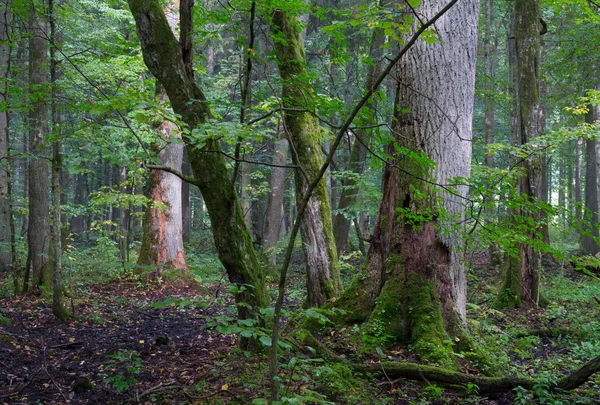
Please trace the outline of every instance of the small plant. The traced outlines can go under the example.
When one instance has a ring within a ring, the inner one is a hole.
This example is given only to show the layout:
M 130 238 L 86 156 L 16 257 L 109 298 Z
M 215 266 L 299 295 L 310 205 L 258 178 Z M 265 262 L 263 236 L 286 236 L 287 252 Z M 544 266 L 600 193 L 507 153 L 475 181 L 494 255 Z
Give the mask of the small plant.
M 107 356 L 117 361 L 108 365 L 107 369 L 111 370 L 114 374 L 110 376 L 105 377 L 104 381 L 119 392 L 123 392 L 136 385 L 138 381 L 134 376 L 140 373 L 142 365 L 142 361 L 138 351 L 121 349 L 119 352 Z

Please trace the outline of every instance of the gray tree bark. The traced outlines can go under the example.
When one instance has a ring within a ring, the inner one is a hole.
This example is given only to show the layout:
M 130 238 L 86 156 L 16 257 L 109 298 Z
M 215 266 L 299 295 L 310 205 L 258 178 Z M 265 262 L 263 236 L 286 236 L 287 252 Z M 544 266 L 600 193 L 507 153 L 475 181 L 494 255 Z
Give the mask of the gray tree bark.
M 51 240 L 50 229 L 49 204 L 49 178 L 48 149 L 45 140 L 48 135 L 48 102 L 43 95 L 47 93 L 49 65 L 47 55 L 47 25 L 40 10 L 32 8 L 29 23 L 30 34 L 29 45 L 29 65 L 30 99 L 31 107 L 29 115 L 29 138 L 30 152 L 33 156 L 29 159 L 28 174 L 29 196 L 29 219 L 28 234 L 29 254 L 31 259 L 32 285 L 37 287 L 43 284 L 50 287 L 52 280 L 52 273 L 49 258 L 49 249 Z
M 433 45 L 419 41 L 409 51 L 399 67 L 394 133 L 398 144 L 408 153 L 396 154 L 395 167 L 387 166 L 383 181 L 383 197 L 365 268 L 340 300 L 349 311 L 359 308 L 352 316 L 369 314 L 369 324 L 382 326 L 385 333 L 410 341 L 422 358 L 442 364 L 454 364 L 452 349 L 448 342 L 449 336 L 464 336 L 466 317 L 466 274 L 462 258 L 462 241 L 460 234 L 465 214 L 467 185 L 458 185 L 454 195 L 421 180 L 429 173 L 436 184 L 446 184 L 454 177 L 469 177 L 470 173 L 473 106 L 479 1 L 459 1 L 434 25 L 441 38 Z M 424 19 L 430 17 L 446 4 L 443 0 L 423 3 L 417 10 Z M 436 164 L 430 171 L 410 156 L 414 153 L 425 154 Z M 407 219 L 411 215 L 422 216 L 422 221 L 415 225 Z M 440 227 L 454 230 L 450 232 L 440 232 Z M 441 207 L 436 204 L 437 197 L 442 197 Z
M 600 161 L 600 150 L 597 139 L 586 139 L 586 152 L 585 159 L 586 163 L 585 182 L 585 212 L 583 216 L 583 228 L 588 234 L 582 235 L 581 242 L 582 253 L 586 255 L 595 255 L 600 252 L 600 247 L 597 241 L 600 236 L 598 225 L 599 197 L 600 173 L 599 167 Z M 587 124 L 593 125 L 600 115 L 600 107 L 590 105 L 585 118 Z

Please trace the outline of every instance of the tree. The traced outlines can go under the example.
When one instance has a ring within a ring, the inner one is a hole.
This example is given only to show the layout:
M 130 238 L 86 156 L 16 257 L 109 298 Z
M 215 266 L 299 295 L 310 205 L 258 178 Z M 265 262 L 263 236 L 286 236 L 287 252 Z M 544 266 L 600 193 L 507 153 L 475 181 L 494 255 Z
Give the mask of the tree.
M 599 237 L 598 220 L 599 202 L 598 198 L 600 182 L 598 176 L 600 173 L 598 166 L 600 162 L 600 152 L 597 139 L 590 138 L 585 141 L 586 152 L 585 159 L 586 163 L 585 178 L 585 201 L 584 228 L 587 232 L 582 235 L 581 246 L 583 255 L 595 255 L 600 251 L 600 247 L 597 242 Z M 589 105 L 585 120 L 587 124 L 593 125 L 596 119 L 600 118 L 600 108 L 597 106 Z
M 515 102 L 516 120 L 512 136 L 516 146 L 526 146 L 535 141 L 540 135 L 540 83 L 539 75 L 541 22 L 539 0 L 520 0 L 515 3 L 514 41 L 516 64 L 515 79 L 516 93 Z M 539 282 L 541 262 L 539 247 L 533 246 L 541 240 L 541 231 L 529 229 L 525 232 L 527 240 L 520 243 L 518 257 L 514 256 L 507 261 L 508 267 L 503 286 L 495 305 L 499 307 L 519 306 L 523 304 L 534 305 L 539 304 Z M 542 200 L 542 153 L 534 150 L 527 158 L 519 160 L 522 171 L 518 179 L 517 190 L 522 199 L 521 207 L 513 218 L 516 221 L 531 221 L 538 226 L 541 222 L 541 208 L 535 205 Z
M 307 81 L 306 59 L 297 19 L 292 12 L 278 9 L 273 12 L 271 27 L 274 37 L 275 54 L 281 78 L 283 82 L 281 100 L 284 111 L 284 129 L 288 135 L 291 146 L 292 161 L 300 168 L 295 171 L 296 197 L 297 201 L 304 198 L 309 185 L 320 171 L 324 161 L 321 151 L 321 141 L 323 134 L 317 118 L 313 115 L 315 111 L 314 91 Z M 332 225 L 332 213 L 325 180 L 323 178 L 311 198 L 302 221 L 301 234 L 307 262 L 307 306 L 316 307 L 323 305 L 326 301 L 339 295 L 341 291 L 341 286 L 334 235 Z
M 230 282 L 237 286 L 236 301 L 238 305 L 238 314 L 241 319 L 256 317 L 258 308 L 266 306 L 269 301 L 261 268 L 254 250 L 251 236 L 244 222 L 237 195 L 233 186 L 218 140 L 209 138 L 201 145 L 192 136 L 192 131 L 211 117 L 206 98 L 201 90 L 189 76 L 190 72 L 185 67 L 181 47 L 171 30 L 159 1 L 128 0 L 129 7 L 134 17 L 145 63 L 153 74 L 165 89 L 175 113 L 180 115 L 187 128 L 182 134 L 195 178 L 184 178 L 199 187 L 210 217 L 214 240 L 218 250 L 220 260 L 227 271 Z M 168 171 L 175 171 L 170 168 L 164 167 Z
M 479 1 L 458 1 L 435 25 L 439 39 L 434 44 L 418 41 L 402 61 L 398 73 L 394 134 L 397 143 L 389 150 L 396 155 L 395 161 L 386 166 L 383 181 L 383 196 L 365 267 L 340 300 L 342 307 L 348 309 L 355 320 L 368 319 L 367 329 L 410 341 L 421 358 L 451 366 L 454 362 L 450 337 L 456 337 L 455 342 L 468 342 L 465 332 L 466 312 L 466 275 L 462 258 L 461 230 L 464 223 L 467 191 L 464 179 L 469 177 L 471 156 L 471 123 L 473 111 L 474 81 Z M 417 11 L 421 18 L 429 18 L 446 4 L 440 0 L 421 4 Z M 455 188 L 439 187 L 451 183 L 453 178 L 463 178 Z
M 11 199 L 10 176 L 9 137 L 9 111 L 8 107 L 9 103 L 8 95 L 9 85 L 11 46 L 10 24 L 12 19 L 10 5 L 7 4 L 0 13 L 0 84 L 1 88 L 0 95 L 0 267 L 5 268 L 11 267 L 13 263 L 12 244 L 13 240 L 12 207 Z
M 29 43 L 29 62 L 30 102 L 31 106 L 29 114 L 29 140 L 30 152 L 33 156 L 29 159 L 28 174 L 29 196 L 29 215 L 28 238 L 29 253 L 34 287 L 38 287 L 43 284 L 50 287 L 52 278 L 51 263 L 49 259 L 51 242 L 49 208 L 49 178 L 48 149 L 46 141 L 49 132 L 48 125 L 48 103 L 46 98 L 47 92 L 49 68 L 47 54 L 47 24 L 41 10 L 32 6 L 29 21 L 30 36 Z

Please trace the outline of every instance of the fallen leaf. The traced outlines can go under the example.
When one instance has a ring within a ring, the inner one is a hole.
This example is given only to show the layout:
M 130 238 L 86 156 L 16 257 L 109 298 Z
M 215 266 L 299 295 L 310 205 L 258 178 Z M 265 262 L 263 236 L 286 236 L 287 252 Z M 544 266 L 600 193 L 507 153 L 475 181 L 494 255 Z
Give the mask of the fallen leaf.
M 228 384 L 224 384 L 221 388 L 221 390 L 226 391 L 227 391 L 229 387 L 228 388 Z

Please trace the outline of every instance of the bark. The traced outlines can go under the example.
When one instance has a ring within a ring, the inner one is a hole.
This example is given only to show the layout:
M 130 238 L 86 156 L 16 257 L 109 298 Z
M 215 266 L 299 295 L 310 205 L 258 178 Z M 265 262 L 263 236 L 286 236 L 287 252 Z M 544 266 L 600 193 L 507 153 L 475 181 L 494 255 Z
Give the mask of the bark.
M 0 111 L 0 271 L 13 266 L 13 245 L 14 223 L 11 228 L 12 218 L 11 187 L 10 181 L 11 165 L 11 160 L 9 154 L 9 122 L 8 95 L 9 86 L 11 43 L 10 30 L 10 26 L 12 19 L 10 8 L 8 4 L 0 13 L 0 103 L 3 107 Z
M 348 208 L 355 203 L 359 192 L 357 185 L 361 175 L 364 173 L 366 164 L 367 150 L 366 144 L 370 143 L 370 133 L 366 130 L 361 130 L 357 129 L 350 153 L 350 157 L 346 170 L 355 174 L 345 177 L 342 182 L 339 202 L 333 224 L 335 233 L 336 245 L 336 249 L 338 256 L 342 254 L 345 248 L 349 235 L 352 222 L 349 216 Z M 369 53 L 373 64 L 368 74 L 366 82 L 366 88 L 372 88 L 374 80 L 379 75 L 383 65 L 382 48 L 385 38 L 384 33 L 382 29 L 374 29 L 372 35 Z M 365 107 L 362 124 L 365 126 L 373 125 L 376 114 L 374 100 L 370 100 Z
M 285 178 L 289 169 L 274 166 L 271 171 L 270 186 L 266 218 L 263 235 L 263 248 L 267 255 L 271 265 L 276 266 L 276 256 L 274 248 L 280 237 L 283 225 L 283 209 L 285 185 Z M 288 142 L 283 131 L 278 131 L 278 138 L 275 143 L 272 163 L 275 165 L 285 165 L 288 152 Z
M 542 156 L 542 169 L 541 178 L 542 185 L 541 194 L 543 203 L 548 204 L 551 199 L 549 184 L 550 172 L 548 153 L 544 152 Z M 540 134 L 545 134 L 546 128 L 546 105 L 547 89 L 546 80 L 542 78 L 540 81 L 540 103 L 539 126 Z M 541 215 L 541 230 L 543 243 L 550 245 L 549 223 L 548 214 L 545 210 Z M 540 46 L 541 62 L 543 66 L 545 62 L 544 53 L 544 41 L 541 39 Z
M 160 170 L 154 170 L 150 173 L 147 196 L 153 201 L 146 209 L 144 220 L 142 243 L 138 260 L 138 265 L 149 266 L 156 266 L 156 271 L 160 274 L 163 268 L 169 268 L 175 270 L 187 270 L 183 241 L 182 200 L 181 195 L 182 180 L 173 174 Z M 160 138 L 169 143 L 154 145 L 160 151 L 158 155 L 162 165 L 181 171 L 185 146 L 177 141 L 181 137 L 176 131 L 176 126 L 170 122 L 164 121 L 159 128 Z M 168 99 L 163 89 L 159 86 L 158 92 L 161 103 L 166 103 Z
M 277 9 L 272 16 L 271 31 L 282 39 L 275 40 L 275 52 L 281 78 L 283 82 L 281 99 L 284 108 L 289 109 L 284 112 L 285 131 L 288 135 L 291 146 L 292 159 L 301 169 L 295 172 L 296 200 L 300 201 L 305 195 L 309 185 L 320 171 L 324 161 L 321 151 L 322 132 L 317 119 L 308 112 L 288 110 L 293 109 L 315 111 L 313 88 L 306 81 L 307 74 L 304 48 L 297 25 L 297 18 Z M 322 305 L 328 300 L 338 296 L 341 290 L 341 284 L 337 260 L 337 256 L 332 226 L 332 214 L 325 180 L 321 179 L 316 190 L 311 197 L 301 224 L 301 234 L 307 262 L 307 298 L 306 305 L 313 307 Z
M 586 153 L 585 158 L 586 162 L 585 183 L 585 211 L 583 225 L 584 234 L 582 235 L 581 242 L 582 253 L 585 255 L 595 255 L 600 251 L 600 247 L 597 242 L 600 235 L 598 227 L 598 215 L 599 205 L 598 196 L 599 180 L 598 178 L 599 174 L 598 166 L 600 162 L 599 149 L 597 139 L 590 138 L 586 140 Z M 598 112 L 598 107 L 590 106 L 585 118 L 587 124 L 593 125 L 596 119 Z
M 44 139 L 48 136 L 48 100 L 44 99 L 45 90 L 48 84 L 48 75 L 49 69 L 47 55 L 47 41 L 46 37 L 47 25 L 41 16 L 43 14 L 38 10 L 32 9 L 29 24 L 31 35 L 29 42 L 29 72 L 30 90 L 29 137 L 30 153 L 34 156 L 30 158 L 28 170 L 29 200 L 29 216 L 28 237 L 29 251 L 33 279 L 32 286 L 37 287 L 43 284 L 49 286 L 51 285 L 52 273 L 49 261 L 50 233 L 49 200 L 49 180 L 48 149 Z
M 447 184 L 452 177 L 469 177 L 471 156 L 471 122 L 473 110 L 478 1 L 466 1 L 455 4 L 435 25 L 442 40 L 432 45 L 418 41 L 404 59 L 400 68 L 394 132 L 397 144 L 406 152 L 396 156 L 395 167 L 386 167 L 383 182 L 383 197 L 364 272 L 355 281 L 341 299 L 352 305 L 342 305 L 360 319 L 370 312 L 367 330 L 383 332 L 411 342 L 420 356 L 430 361 L 451 366 L 454 362 L 449 336 L 463 336 L 466 319 L 466 276 L 461 254 L 462 241 L 459 236 L 465 213 L 466 186 L 457 185 L 457 195 L 441 191 L 420 179 L 427 177 L 428 169 L 411 157 L 417 154 L 426 155 L 437 164 L 430 172 L 434 183 Z M 442 1 L 436 1 L 421 5 L 418 10 L 426 19 L 445 5 Z M 453 228 L 452 232 L 440 232 L 440 227 Z M 442 198 L 442 208 L 435 203 L 438 196 Z M 413 223 L 414 214 L 420 219 Z
M 241 319 L 255 317 L 258 309 L 267 305 L 269 301 L 262 271 L 252 244 L 250 233 L 244 223 L 240 206 L 228 172 L 226 163 L 217 140 L 208 139 L 204 147 L 196 147 L 194 140 L 185 132 L 183 136 L 190 159 L 190 164 L 196 179 L 195 183 L 200 189 L 210 217 L 214 240 L 222 263 L 227 271 L 230 281 L 239 287 L 239 292 L 236 297 L 238 313 Z M 171 30 L 158 1 L 127 0 L 134 17 L 145 63 L 167 92 L 175 113 L 179 114 L 190 130 L 205 122 L 211 117 L 205 95 L 188 77 L 184 66 L 180 47 Z

